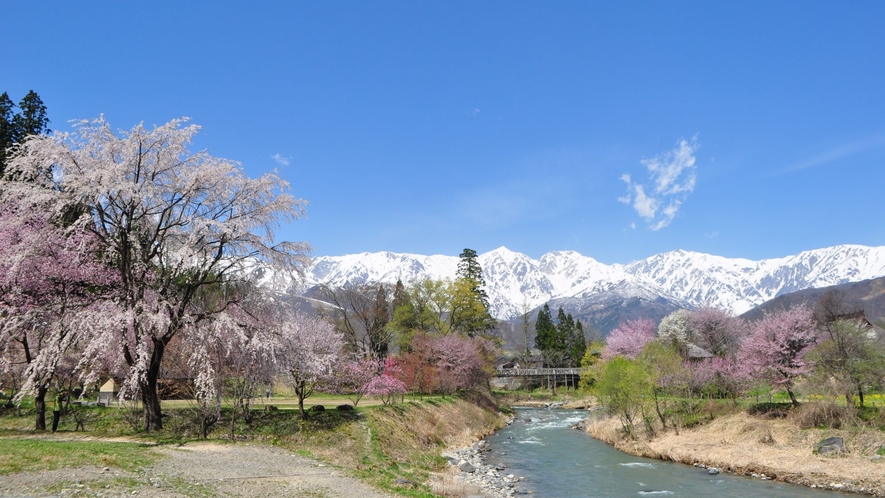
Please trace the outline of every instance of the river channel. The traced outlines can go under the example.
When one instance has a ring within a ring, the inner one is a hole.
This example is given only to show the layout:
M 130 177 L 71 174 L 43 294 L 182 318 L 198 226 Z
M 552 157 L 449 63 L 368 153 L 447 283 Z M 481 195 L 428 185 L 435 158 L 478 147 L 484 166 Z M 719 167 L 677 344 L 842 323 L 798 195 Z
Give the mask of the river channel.
M 507 468 L 503 473 L 526 477 L 520 488 L 532 492 L 533 497 L 550 498 L 671 496 L 676 497 L 822 497 L 857 496 L 836 492 L 819 490 L 776 482 L 724 474 L 710 475 L 706 469 L 628 455 L 592 438 L 585 432 L 569 428 L 575 423 L 587 417 L 587 411 L 538 409 L 516 409 L 516 418 L 512 424 L 487 438 L 491 450 L 486 457 L 486 463 L 494 465 L 502 464 Z

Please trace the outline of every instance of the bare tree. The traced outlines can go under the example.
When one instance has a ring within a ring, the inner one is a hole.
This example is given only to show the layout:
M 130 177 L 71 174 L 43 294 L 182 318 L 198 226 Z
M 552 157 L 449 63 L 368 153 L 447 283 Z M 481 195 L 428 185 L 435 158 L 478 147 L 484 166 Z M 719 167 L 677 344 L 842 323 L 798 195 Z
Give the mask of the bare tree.
M 380 360 L 387 356 L 391 339 L 391 334 L 387 326 L 391 318 L 391 313 L 387 288 L 382 283 L 375 286 L 367 285 L 336 288 L 325 285 L 320 289 L 321 299 L 333 305 L 326 312 L 335 324 L 337 329 L 344 335 L 346 344 L 352 353 L 360 356 L 367 355 Z

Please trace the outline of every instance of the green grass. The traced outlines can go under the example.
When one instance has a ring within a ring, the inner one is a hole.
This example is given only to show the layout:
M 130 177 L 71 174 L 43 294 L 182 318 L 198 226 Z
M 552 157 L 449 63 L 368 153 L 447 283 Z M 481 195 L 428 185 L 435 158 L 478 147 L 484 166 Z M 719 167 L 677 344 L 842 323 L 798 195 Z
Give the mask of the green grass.
M 340 411 L 333 409 L 339 404 L 352 404 L 344 397 L 319 394 L 308 399 L 307 405 L 324 404 L 327 409 L 321 412 L 311 412 L 308 420 L 301 420 L 295 400 L 282 393 L 254 405 L 253 420 L 247 424 L 238 413 L 234 428 L 237 438 L 278 445 L 301 455 L 321 460 L 340 468 L 346 468 L 367 482 L 392 494 L 420 498 L 432 498 L 427 481 L 431 473 L 445 468 L 447 462 L 438 455 L 441 436 L 435 431 L 445 422 L 453 423 L 443 413 L 458 413 L 457 404 L 463 402 L 456 396 L 407 396 L 405 402 L 389 406 L 379 406 L 376 399 L 364 398 L 355 411 Z M 164 430 L 148 434 L 137 429 L 140 413 L 137 404 L 122 407 L 76 406 L 76 412 L 63 415 L 57 436 L 44 438 L 34 431 L 34 409 L 26 403 L 19 408 L 0 410 L 0 476 L 23 471 L 37 471 L 80 466 L 112 467 L 132 471 L 151 466 L 161 455 L 146 444 L 183 443 L 201 439 L 193 401 L 162 401 Z M 75 431 L 77 419 L 85 420 L 85 434 L 97 437 L 128 436 L 145 444 L 85 440 L 65 441 L 54 438 L 83 433 Z M 222 409 L 222 418 L 209 433 L 209 440 L 229 441 L 232 411 L 226 404 Z M 416 425 L 424 428 L 420 434 L 391 441 L 389 435 L 375 427 L 375 415 L 387 421 L 385 432 L 400 426 L 410 434 Z M 188 496 L 211 495 L 211 491 L 198 487 L 190 489 L 191 484 L 164 479 L 164 488 L 168 485 Z M 144 484 L 138 475 L 100 483 L 124 490 Z M 397 479 L 408 479 L 417 485 L 397 483 Z M 264 410 L 264 405 L 277 405 L 277 410 Z M 438 421 L 425 425 L 427 416 Z M 406 454 L 399 450 L 401 446 L 411 448 Z M 78 483 L 61 483 L 65 489 Z
M 0 439 L 0 475 L 26 471 L 36 471 L 87 465 L 102 467 L 117 467 L 129 472 L 150 465 L 158 459 L 159 455 L 151 449 L 142 444 L 92 441 L 63 441 L 32 439 Z

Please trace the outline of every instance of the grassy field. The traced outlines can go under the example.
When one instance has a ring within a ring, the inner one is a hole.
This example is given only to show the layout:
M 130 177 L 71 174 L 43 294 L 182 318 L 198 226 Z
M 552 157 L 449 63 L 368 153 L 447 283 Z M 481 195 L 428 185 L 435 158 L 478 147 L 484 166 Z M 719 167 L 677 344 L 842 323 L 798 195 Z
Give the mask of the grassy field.
M 23 439 L 0 438 L 0 475 L 26 471 L 37 471 L 86 465 L 101 467 L 113 467 L 131 471 L 150 465 L 159 456 L 146 444 L 81 440 L 69 441 L 34 439 Z

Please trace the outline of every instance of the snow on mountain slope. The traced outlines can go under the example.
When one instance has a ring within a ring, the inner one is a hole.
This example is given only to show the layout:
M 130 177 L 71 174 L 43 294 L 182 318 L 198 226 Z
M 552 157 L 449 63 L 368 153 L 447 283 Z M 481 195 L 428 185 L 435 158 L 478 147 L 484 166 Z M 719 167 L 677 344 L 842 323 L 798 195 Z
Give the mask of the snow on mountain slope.
M 717 256 L 681 250 L 656 255 L 644 260 L 624 265 L 606 265 L 573 251 L 558 251 L 545 254 L 538 260 L 502 247 L 478 256 L 478 261 L 482 267 L 492 314 L 500 319 L 510 319 L 549 300 L 566 298 L 589 299 L 601 294 L 643 298 L 649 300 L 660 298 L 688 307 L 713 306 L 741 313 L 778 295 L 803 289 L 857 281 L 885 276 L 885 247 L 843 245 L 799 253 L 795 256 L 757 261 Z M 307 271 L 306 285 L 326 284 L 336 286 L 382 283 L 393 284 L 398 278 L 407 284 L 424 279 L 454 279 L 459 259 L 454 256 L 427 256 L 382 252 L 333 257 L 317 257 Z

